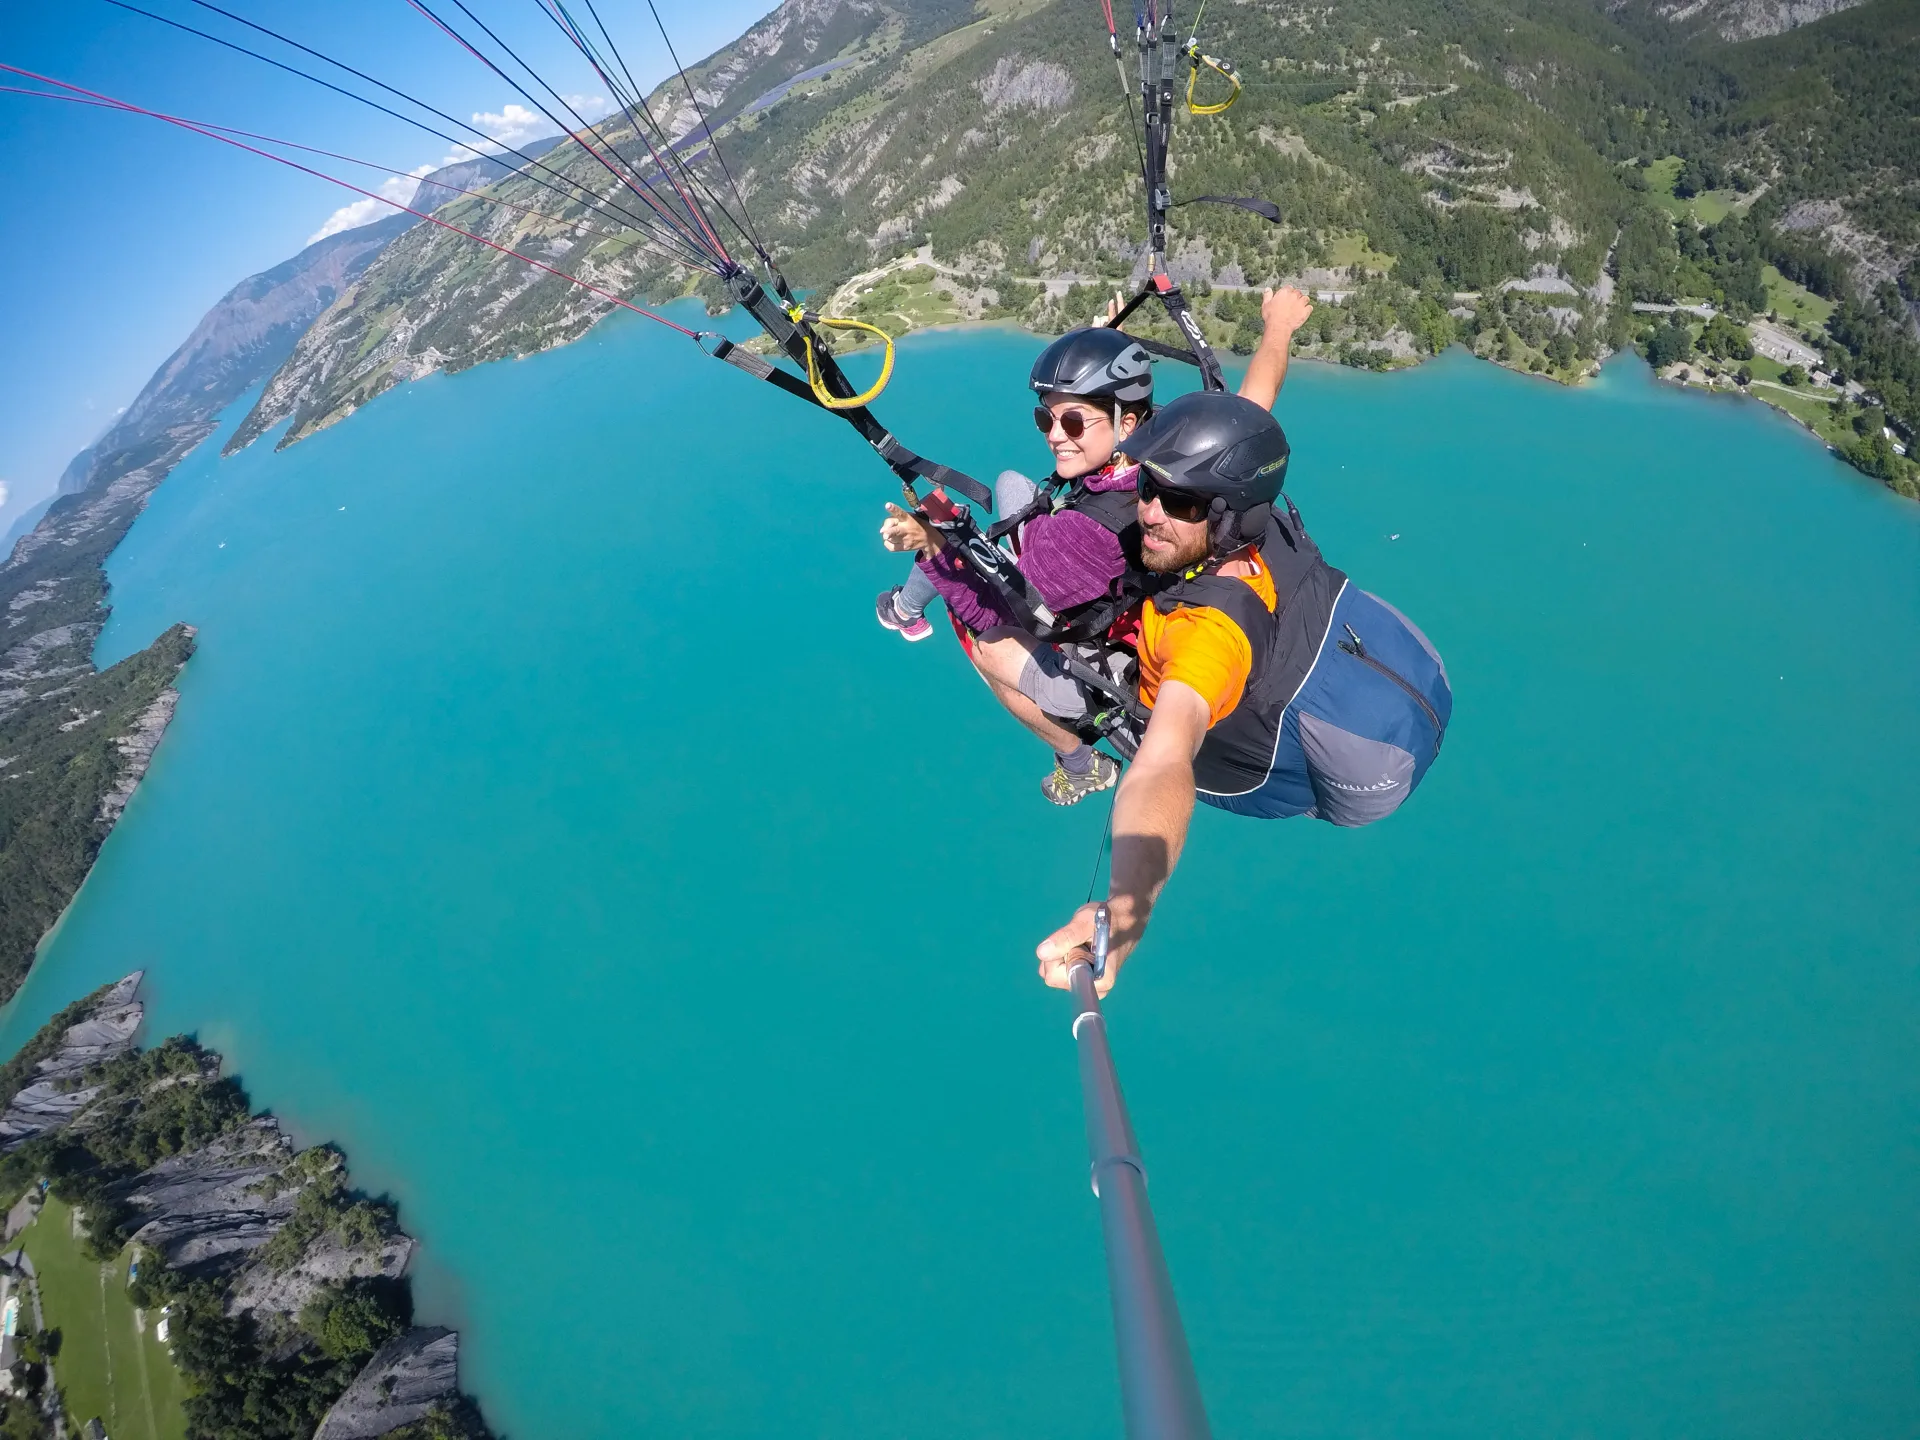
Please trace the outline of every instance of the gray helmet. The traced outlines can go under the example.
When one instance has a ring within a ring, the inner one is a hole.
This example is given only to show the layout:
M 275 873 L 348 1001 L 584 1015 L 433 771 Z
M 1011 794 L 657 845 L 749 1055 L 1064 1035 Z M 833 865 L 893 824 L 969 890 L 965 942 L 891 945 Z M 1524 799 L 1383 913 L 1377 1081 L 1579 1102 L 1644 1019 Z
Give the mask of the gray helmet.
M 1151 356 L 1134 338 L 1110 327 L 1089 327 L 1069 332 L 1045 348 L 1030 372 L 1030 388 L 1042 395 L 1061 393 L 1126 403 L 1150 400 L 1152 392 Z
M 1167 488 L 1216 499 L 1215 510 L 1240 513 L 1271 504 L 1281 493 L 1291 450 L 1282 428 L 1272 414 L 1253 401 L 1224 393 L 1203 391 L 1180 396 L 1161 408 L 1120 445 L 1120 449 Z

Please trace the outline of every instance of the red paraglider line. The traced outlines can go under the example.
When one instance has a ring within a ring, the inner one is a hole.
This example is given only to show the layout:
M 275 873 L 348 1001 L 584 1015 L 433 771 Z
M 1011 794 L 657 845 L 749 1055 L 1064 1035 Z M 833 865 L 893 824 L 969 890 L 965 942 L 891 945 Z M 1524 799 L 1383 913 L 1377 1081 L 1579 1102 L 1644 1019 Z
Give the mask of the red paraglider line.
M 654 320 L 698 342 L 699 333 L 589 282 L 419 210 L 326 173 L 221 134 L 190 121 L 148 109 L 57 79 L 1 62 L 0 70 L 97 99 L 117 109 L 154 118 L 287 166 L 424 220 L 576 285 L 608 301 Z

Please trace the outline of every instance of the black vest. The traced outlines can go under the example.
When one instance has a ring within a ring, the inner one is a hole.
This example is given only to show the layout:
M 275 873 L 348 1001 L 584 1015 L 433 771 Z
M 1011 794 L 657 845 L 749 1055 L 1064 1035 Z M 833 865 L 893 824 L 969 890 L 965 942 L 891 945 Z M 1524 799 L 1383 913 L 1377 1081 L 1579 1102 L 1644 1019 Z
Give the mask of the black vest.
M 1274 766 L 1286 711 L 1315 665 L 1347 576 L 1324 561 L 1289 500 L 1284 518 L 1276 510 L 1257 549 L 1273 580 L 1277 604 L 1272 613 L 1245 580 L 1217 575 L 1212 563 L 1199 573 L 1183 576 L 1150 595 L 1160 614 L 1182 607 L 1219 609 L 1239 626 L 1251 644 L 1252 666 L 1243 698 L 1232 712 L 1209 730 L 1195 760 L 1195 779 L 1200 790 L 1235 795 L 1261 786 Z

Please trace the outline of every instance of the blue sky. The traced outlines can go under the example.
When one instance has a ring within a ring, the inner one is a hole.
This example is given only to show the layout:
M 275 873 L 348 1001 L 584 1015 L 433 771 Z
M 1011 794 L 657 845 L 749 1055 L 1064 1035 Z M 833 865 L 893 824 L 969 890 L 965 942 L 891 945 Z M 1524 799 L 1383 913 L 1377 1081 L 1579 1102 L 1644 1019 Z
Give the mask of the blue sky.
M 0 533 L 26 508 L 49 495 L 67 462 L 107 426 L 215 301 L 237 282 L 296 254 L 353 196 L 323 182 L 153 120 L 14 95 L 0 96 L 0 352 Z M 447 144 L 309 83 L 96 0 L 0 0 L 0 60 L 158 110 L 266 133 L 411 169 L 447 158 Z M 520 97 L 400 0 L 221 0 L 223 7 L 293 36 L 458 116 L 508 116 Z M 563 92 L 602 96 L 597 79 L 530 0 L 466 0 Z M 656 0 L 684 61 L 708 55 L 773 8 L 772 0 Z M 642 84 L 664 77 L 670 64 L 643 0 L 597 0 L 599 11 Z M 321 71 L 320 67 L 183 0 L 133 0 L 143 7 Z M 325 168 L 374 189 L 381 177 L 330 163 Z

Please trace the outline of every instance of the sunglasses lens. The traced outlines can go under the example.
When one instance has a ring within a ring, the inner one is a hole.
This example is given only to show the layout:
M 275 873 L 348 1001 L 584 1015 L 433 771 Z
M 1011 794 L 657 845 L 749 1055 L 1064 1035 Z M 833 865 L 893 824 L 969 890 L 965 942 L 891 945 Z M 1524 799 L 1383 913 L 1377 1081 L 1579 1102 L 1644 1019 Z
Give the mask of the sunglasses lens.
M 1210 513 L 1210 503 L 1206 498 L 1163 489 L 1147 473 L 1143 466 L 1138 483 L 1138 495 L 1142 504 L 1157 500 L 1164 514 L 1170 519 L 1190 523 L 1202 520 Z
M 1044 435 L 1051 435 L 1056 423 L 1069 440 L 1078 440 L 1085 433 L 1086 417 L 1078 410 L 1068 410 L 1057 414 L 1043 404 L 1035 408 L 1033 415 L 1035 426 Z

